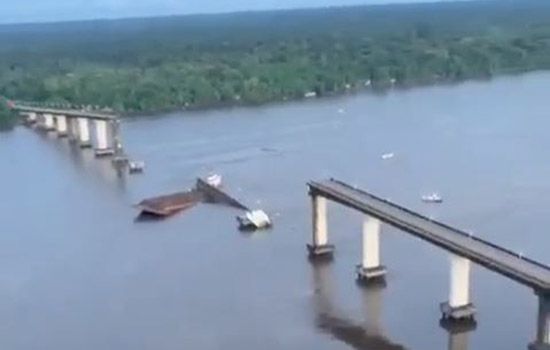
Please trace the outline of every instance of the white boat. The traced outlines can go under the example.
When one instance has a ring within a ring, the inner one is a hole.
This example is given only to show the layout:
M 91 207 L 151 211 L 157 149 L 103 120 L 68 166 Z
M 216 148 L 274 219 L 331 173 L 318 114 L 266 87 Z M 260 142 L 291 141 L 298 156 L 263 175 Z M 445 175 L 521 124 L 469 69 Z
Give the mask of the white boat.
M 305 99 L 306 98 L 313 98 L 317 97 L 317 93 L 315 91 L 311 91 L 304 94 Z
M 272 223 L 268 215 L 264 211 L 260 210 L 255 210 L 244 213 L 246 214 L 236 217 L 239 224 L 239 230 L 250 230 L 265 229 L 271 227 Z
M 145 162 L 141 161 L 130 161 L 128 164 L 128 169 L 130 173 L 141 173 L 144 171 L 145 167 Z
M 211 174 L 206 178 L 206 182 L 211 186 L 216 188 L 220 188 L 222 185 L 222 179 L 221 175 L 217 174 Z
M 442 197 L 436 193 L 432 193 L 432 194 L 422 196 L 422 201 L 428 203 L 442 203 L 443 201 Z
M 382 160 L 387 160 L 391 159 L 395 157 L 395 155 L 392 151 L 391 153 L 386 153 L 381 156 Z

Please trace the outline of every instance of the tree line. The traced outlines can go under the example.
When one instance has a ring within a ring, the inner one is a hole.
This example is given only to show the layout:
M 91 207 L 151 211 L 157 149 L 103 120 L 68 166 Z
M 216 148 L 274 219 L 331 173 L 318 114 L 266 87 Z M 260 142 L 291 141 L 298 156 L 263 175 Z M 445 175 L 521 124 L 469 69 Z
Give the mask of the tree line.
M 550 2 L 543 0 L 510 0 L 350 7 L 266 12 L 48 24 L 9 25 L 0 27 L 0 95 L 21 100 L 103 106 L 129 113 L 143 113 L 182 108 L 196 108 L 243 104 L 252 104 L 334 94 L 361 88 L 382 89 L 394 85 L 414 85 L 453 81 L 550 68 Z
M 9 107 L 6 99 L 1 97 L 0 98 L 0 132 L 3 131 L 10 130 L 15 126 L 16 122 L 16 117 L 14 113 Z

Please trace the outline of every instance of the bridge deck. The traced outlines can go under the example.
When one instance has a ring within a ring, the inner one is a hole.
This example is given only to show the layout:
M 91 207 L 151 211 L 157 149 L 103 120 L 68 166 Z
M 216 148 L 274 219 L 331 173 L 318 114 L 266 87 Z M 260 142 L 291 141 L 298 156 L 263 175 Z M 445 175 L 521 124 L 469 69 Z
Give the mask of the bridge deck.
M 520 283 L 533 288 L 539 292 L 546 293 L 550 292 L 550 267 L 534 260 L 520 256 L 516 253 L 447 225 L 430 219 L 422 215 L 366 192 L 355 188 L 336 180 L 329 180 L 320 182 L 309 182 L 310 195 L 319 195 L 348 207 L 355 209 L 368 215 L 377 218 L 386 223 L 403 230 L 460 256 L 465 257 L 491 270 L 508 277 Z
M 102 120 L 115 120 L 119 117 L 113 114 L 92 112 L 85 111 L 81 110 L 71 110 L 46 108 L 25 106 L 21 105 L 15 105 L 14 108 L 15 109 L 22 112 L 30 112 L 46 114 L 59 115 L 64 115 L 64 116 L 77 118 L 79 117 L 91 119 Z

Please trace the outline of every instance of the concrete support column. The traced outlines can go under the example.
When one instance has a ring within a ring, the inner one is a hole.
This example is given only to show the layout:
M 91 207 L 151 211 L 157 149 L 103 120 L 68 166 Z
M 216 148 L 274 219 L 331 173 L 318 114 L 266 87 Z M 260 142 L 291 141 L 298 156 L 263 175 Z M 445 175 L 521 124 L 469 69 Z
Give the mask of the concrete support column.
M 108 129 L 110 125 L 107 121 L 103 120 L 95 120 L 96 132 L 96 138 L 97 142 L 95 152 L 96 156 L 100 157 L 105 156 L 110 156 L 114 154 L 114 150 L 112 146 L 111 134 Z
M 116 169 L 121 172 L 125 171 L 126 169 L 130 170 L 130 168 L 126 168 L 129 166 L 129 158 L 125 155 L 124 150 L 122 144 L 120 132 L 120 119 L 115 119 L 110 122 L 111 124 L 112 140 L 114 151 L 114 157 L 112 162 Z
M 119 157 L 122 157 L 124 153 L 123 147 L 121 142 L 120 127 L 120 120 L 116 119 L 116 120 L 111 121 L 111 125 L 112 137 L 113 148 L 115 149 L 115 155 Z
M 57 133 L 59 137 L 66 137 L 68 133 L 67 120 L 66 116 L 62 115 L 57 115 L 56 118 L 57 124 L 56 122 Z
M 328 244 L 328 235 L 327 212 L 327 202 L 326 198 L 318 196 L 312 197 L 313 213 L 313 244 L 316 246 L 322 246 Z
M 74 141 L 78 140 L 78 120 L 74 118 L 68 118 L 67 122 L 68 126 L 68 136 L 70 141 Z
M 79 118 L 77 119 L 78 123 L 78 127 L 79 143 L 81 148 L 87 148 L 91 147 L 90 137 L 89 122 L 87 118 Z
M 473 319 L 476 312 L 475 308 L 470 301 L 470 269 L 471 263 L 468 259 L 455 255 L 451 255 L 450 287 L 449 302 L 441 304 L 441 309 L 444 319 L 456 320 L 467 319 Z
M 29 113 L 23 112 L 19 112 L 18 115 L 21 120 L 25 123 L 27 124 L 31 124 L 30 119 Z
M 52 131 L 55 130 L 55 125 L 54 118 L 52 114 L 43 114 L 44 122 L 44 129 L 48 131 Z
M 530 350 L 550 350 L 550 296 L 542 294 L 538 296 L 539 300 L 537 320 L 537 330 L 536 341 L 528 346 Z
M 43 115 L 44 114 L 37 113 L 36 116 L 36 127 L 40 129 L 46 128 L 45 127 L 45 121 Z
M 37 114 L 33 112 L 29 112 L 31 113 L 28 113 L 28 117 L 27 119 L 28 123 L 33 124 L 37 122 Z
M 386 268 L 380 264 L 380 240 L 381 224 L 380 220 L 366 216 L 363 223 L 362 244 L 362 259 L 361 263 L 357 268 L 357 278 L 361 281 L 371 281 L 384 279 L 386 272 Z
M 328 244 L 327 206 L 327 199 L 317 195 L 312 195 L 312 210 L 313 244 L 308 246 L 310 257 L 327 256 L 331 256 L 334 249 L 333 245 Z
M 469 259 L 453 255 L 451 257 L 451 265 L 450 288 L 449 303 L 451 307 L 455 308 L 467 305 L 470 303 L 469 296 L 470 292 L 469 287 L 470 271 L 471 263 Z

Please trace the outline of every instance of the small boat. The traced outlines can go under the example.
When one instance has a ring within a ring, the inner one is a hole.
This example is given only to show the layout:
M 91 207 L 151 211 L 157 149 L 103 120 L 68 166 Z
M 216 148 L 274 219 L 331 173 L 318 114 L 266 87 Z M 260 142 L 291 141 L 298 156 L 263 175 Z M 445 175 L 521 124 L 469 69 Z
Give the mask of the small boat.
M 222 179 L 221 175 L 217 174 L 210 174 L 206 179 L 206 183 L 211 186 L 215 188 L 220 188 L 222 185 Z
M 306 98 L 313 98 L 317 97 L 317 93 L 315 91 L 311 91 L 304 94 L 305 99 Z
M 237 220 L 239 224 L 239 229 L 244 231 L 246 230 L 250 230 L 265 229 L 271 227 L 272 223 L 268 215 L 264 211 L 260 210 L 247 211 L 244 215 L 237 216 Z
M 428 203 L 442 203 L 443 201 L 442 197 L 435 193 L 433 193 L 431 194 L 422 196 L 422 201 Z
M 143 173 L 145 168 L 145 162 L 141 161 L 130 161 L 128 164 L 128 170 L 130 174 L 139 173 Z
M 381 156 L 382 161 L 383 160 L 387 160 L 391 159 L 395 157 L 395 155 L 392 151 L 391 153 L 386 153 Z

